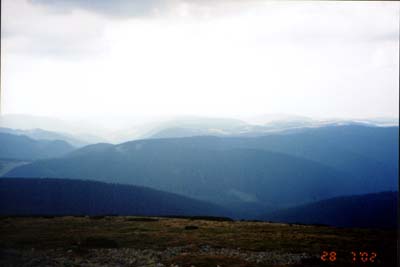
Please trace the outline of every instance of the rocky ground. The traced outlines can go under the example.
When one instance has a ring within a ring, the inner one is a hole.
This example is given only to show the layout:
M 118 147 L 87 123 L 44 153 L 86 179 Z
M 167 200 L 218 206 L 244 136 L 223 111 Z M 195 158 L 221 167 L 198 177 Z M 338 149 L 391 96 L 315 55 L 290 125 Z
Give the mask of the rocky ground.
M 317 255 L 312 256 L 305 253 L 252 252 L 239 249 L 215 248 L 206 245 L 201 247 L 196 251 L 192 246 L 167 248 L 166 250 L 160 251 L 149 249 L 117 248 L 74 250 L 57 249 L 37 250 L 16 250 L 10 249 L 1 251 L 0 266 L 24 266 L 28 267 L 41 266 L 103 266 L 162 267 L 168 267 L 195 266 L 182 263 L 182 258 L 190 257 L 215 259 L 222 258 L 229 258 L 243 266 L 260 266 L 292 265 L 299 264 L 306 259 L 317 258 Z M 174 263 L 174 258 L 180 258 L 179 263 Z M 216 263 L 215 267 L 219 266 L 223 266 Z
M 209 219 L 118 216 L 69 216 L 61 217 L 44 216 L 40 217 L 0 217 L 0 266 L 57 266 L 85 266 L 186 267 L 273 267 L 360 266 L 352 261 L 351 251 L 362 251 L 375 252 L 378 256 L 372 266 L 396 266 L 397 232 L 391 230 L 338 228 L 325 226 L 288 224 L 263 222 L 216 220 Z M 334 262 L 321 262 L 320 256 L 323 251 L 335 251 L 337 258 Z M 365 266 L 369 265 L 359 262 Z

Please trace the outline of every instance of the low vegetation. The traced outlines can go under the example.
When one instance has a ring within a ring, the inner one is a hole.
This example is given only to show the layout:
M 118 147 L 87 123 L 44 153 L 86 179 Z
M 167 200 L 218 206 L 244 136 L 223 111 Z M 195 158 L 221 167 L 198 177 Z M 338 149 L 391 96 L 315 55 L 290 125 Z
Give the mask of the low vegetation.
M 249 267 L 268 266 L 323 266 L 319 258 L 323 251 L 336 251 L 338 256 L 335 266 L 349 266 L 352 262 L 351 251 L 373 251 L 378 254 L 376 266 L 395 266 L 396 252 L 396 231 L 351 228 L 340 228 L 291 224 L 282 224 L 262 222 L 238 221 L 194 220 L 187 218 L 138 217 L 106 216 L 95 220 L 93 217 L 80 216 L 78 217 L 56 217 L 52 218 L 34 217 L 1 217 L 0 222 L 0 247 L 4 257 L 0 265 L 6 265 L 3 261 L 16 262 L 14 266 L 25 264 L 29 265 L 34 260 L 43 260 L 39 265 L 63 266 L 67 263 L 72 266 L 194 266 L 198 267 L 227 266 Z

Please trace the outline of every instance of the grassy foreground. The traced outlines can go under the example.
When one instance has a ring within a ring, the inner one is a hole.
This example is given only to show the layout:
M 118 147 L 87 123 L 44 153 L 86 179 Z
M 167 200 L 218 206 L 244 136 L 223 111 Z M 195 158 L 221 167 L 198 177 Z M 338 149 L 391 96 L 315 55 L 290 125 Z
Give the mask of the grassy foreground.
M 0 245 L 1 251 L 0 266 L 143 266 L 194 266 L 198 267 L 227 266 L 249 267 L 268 266 L 396 266 L 396 250 L 397 234 L 395 230 L 350 229 L 321 226 L 295 225 L 261 222 L 233 221 L 220 221 L 180 218 L 161 218 L 117 216 L 84 217 L 0 217 Z M 364 263 L 358 257 L 354 263 L 351 252 L 365 252 L 378 254 L 373 262 Z M 337 256 L 335 262 L 321 261 L 320 257 L 323 251 L 331 252 L 335 251 Z

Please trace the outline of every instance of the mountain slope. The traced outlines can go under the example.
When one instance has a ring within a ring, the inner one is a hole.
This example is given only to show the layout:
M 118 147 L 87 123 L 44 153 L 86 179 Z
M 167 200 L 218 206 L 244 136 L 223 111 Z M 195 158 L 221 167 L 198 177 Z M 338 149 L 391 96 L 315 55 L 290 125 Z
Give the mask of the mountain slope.
M 343 126 L 332 126 L 316 128 L 304 128 L 289 132 L 270 134 L 266 136 L 250 138 L 215 138 L 211 137 L 179 139 L 173 139 L 167 142 L 173 143 L 178 146 L 182 146 L 197 147 L 222 150 L 237 148 L 247 148 L 272 151 L 286 154 L 318 162 L 354 176 L 363 177 L 362 182 L 359 186 L 363 189 L 359 192 L 372 192 L 397 189 L 397 184 L 399 152 L 399 127 L 375 127 L 356 125 L 345 125 Z
M 173 138 L 182 137 L 205 136 L 236 137 L 256 137 L 279 133 L 280 134 L 285 133 L 302 131 L 306 129 L 342 126 L 350 127 L 355 126 L 368 126 L 372 127 L 383 126 L 399 126 L 398 119 L 390 118 L 379 118 L 373 119 L 351 120 L 336 119 L 324 120 L 315 120 L 307 117 L 286 115 L 282 114 L 272 114 L 255 118 L 250 118 L 246 121 L 224 119 L 218 119 L 192 118 L 192 120 L 179 120 L 156 124 L 147 134 L 140 136 L 143 138 Z
M 215 205 L 181 196 L 173 194 L 142 187 L 77 180 L 61 179 L 30 179 L 20 178 L 16 179 L 6 178 L 0 179 L 0 215 L 7 215 L 102 215 L 107 214 L 130 215 L 203 215 L 224 216 L 229 215 L 227 211 Z
M 316 224 L 323 224 L 344 227 L 359 227 L 382 228 L 397 228 L 398 196 L 398 192 L 381 192 L 383 193 L 339 197 L 308 204 L 274 212 L 261 216 L 260 219 L 271 221 L 293 223 Z
M 306 130 L 296 133 L 273 135 L 255 138 L 233 138 L 199 137 L 168 139 L 153 139 L 134 141 L 117 145 L 105 144 L 91 145 L 72 152 L 62 158 L 43 160 L 15 168 L 5 175 L 12 177 L 52 177 L 86 179 L 146 186 L 234 207 L 240 213 L 254 215 L 260 210 L 275 209 L 342 195 L 362 194 L 397 189 L 398 151 L 398 127 L 385 128 L 357 126 L 340 126 Z
M 197 148 L 181 147 L 162 140 L 155 142 L 132 142 L 115 146 L 106 144 L 92 145 L 76 151 L 62 158 L 39 161 L 16 168 L 6 175 L 12 177 L 52 177 L 84 179 L 140 185 L 185 195 L 237 208 L 238 213 L 242 212 L 239 204 L 243 204 L 248 212 L 248 205 L 258 206 L 260 210 L 316 200 L 353 192 L 354 184 L 358 184 L 360 181 L 321 164 L 283 154 L 251 149 L 212 150 Z
M 66 120 L 49 117 L 42 116 L 38 116 L 22 114 L 4 114 L 0 116 L 0 126 L 8 128 L 25 130 L 34 129 L 42 129 L 48 131 L 62 133 L 69 133 L 78 139 L 86 143 L 96 143 L 103 142 L 106 140 L 98 136 L 97 137 L 97 133 L 104 133 L 108 131 L 92 121 L 88 120 L 82 121 Z M 96 136 L 88 133 L 96 132 Z
M 359 186 L 365 188 L 365 192 L 372 192 L 397 189 L 398 166 L 399 158 L 399 127 L 371 127 L 351 125 L 349 126 L 334 126 L 303 130 L 299 132 L 279 135 L 279 134 L 255 138 L 252 140 L 240 141 L 235 144 L 230 144 L 235 146 L 254 147 L 287 154 L 319 162 L 355 176 L 363 177 L 363 181 Z
M 32 160 L 37 159 L 54 157 L 58 157 L 72 151 L 75 148 L 63 141 L 57 140 L 53 141 L 45 140 L 34 140 L 26 136 L 20 135 L 15 135 L 4 133 L 0 133 L 0 158 L 23 160 Z
M 142 136 L 142 138 L 176 138 L 183 137 L 202 136 L 211 135 L 220 136 L 233 135 L 241 132 L 252 126 L 238 119 L 220 118 L 190 117 L 181 117 L 183 118 L 178 118 L 155 125 L 152 129 Z
M 37 128 L 35 129 L 24 130 L 18 129 L 14 129 L 2 127 L 0 127 L 0 133 L 6 133 L 16 135 L 24 135 L 32 139 L 37 140 L 59 140 L 64 141 L 76 147 L 80 147 L 90 144 L 86 142 L 78 139 L 71 135 L 57 132 L 49 131 Z

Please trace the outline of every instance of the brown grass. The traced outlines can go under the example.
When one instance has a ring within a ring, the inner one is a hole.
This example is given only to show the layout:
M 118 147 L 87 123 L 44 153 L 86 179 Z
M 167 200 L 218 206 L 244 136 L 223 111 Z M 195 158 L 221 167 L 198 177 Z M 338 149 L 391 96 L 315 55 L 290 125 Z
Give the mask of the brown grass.
M 53 248 L 67 248 L 84 243 L 88 246 L 95 243 L 102 248 L 110 245 L 143 249 L 147 248 L 162 250 L 168 247 L 191 245 L 195 248 L 204 245 L 209 245 L 216 248 L 228 248 L 252 251 L 278 251 L 284 253 L 306 253 L 317 256 L 323 251 L 335 251 L 344 258 L 348 259 L 351 251 L 375 251 L 382 260 L 394 262 L 396 254 L 396 232 L 387 230 L 357 229 L 333 228 L 335 227 L 277 224 L 262 222 L 241 222 L 219 221 L 196 220 L 195 225 L 200 228 L 191 231 L 185 230 L 186 226 L 193 225 L 194 221 L 189 219 L 157 218 L 147 219 L 131 217 L 112 217 L 96 219 L 86 217 L 20 218 L 0 218 L 0 248 L 34 248 L 40 249 Z M 194 266 L 207 266 L 206 263 L 215 261 L 213 257 L 194 259 L 198 262 Z M 222 261 L 227 262 L 227 266 L 249 266 L 239 261 L 235 265 L 228 259 L 217 259 Z

